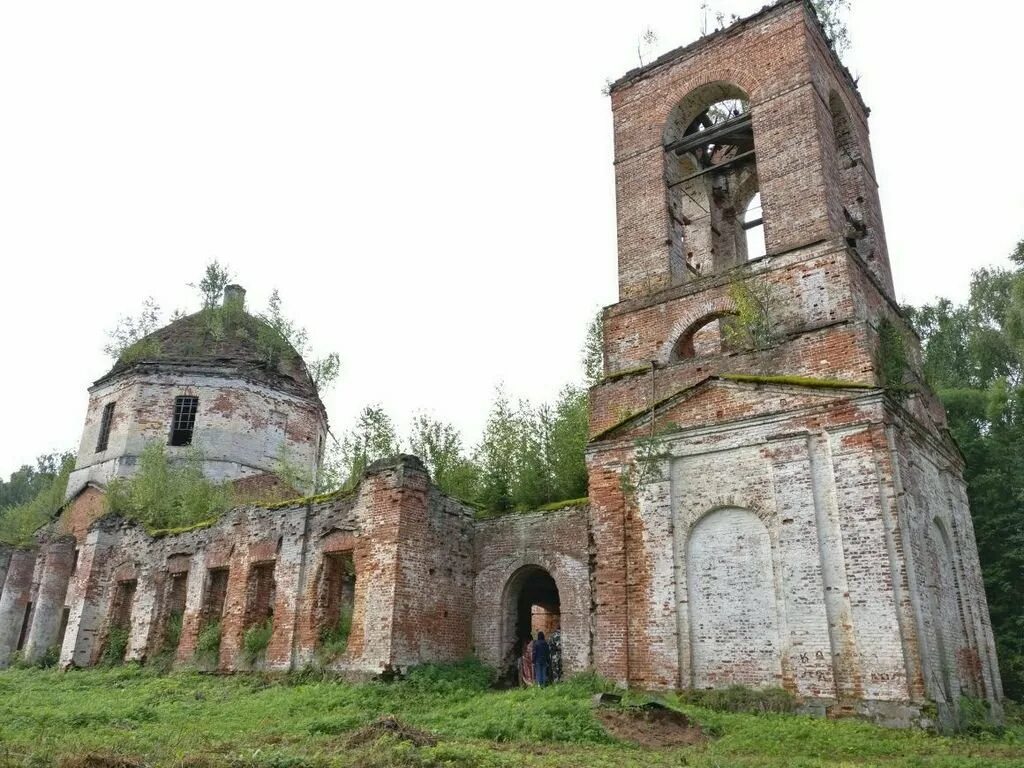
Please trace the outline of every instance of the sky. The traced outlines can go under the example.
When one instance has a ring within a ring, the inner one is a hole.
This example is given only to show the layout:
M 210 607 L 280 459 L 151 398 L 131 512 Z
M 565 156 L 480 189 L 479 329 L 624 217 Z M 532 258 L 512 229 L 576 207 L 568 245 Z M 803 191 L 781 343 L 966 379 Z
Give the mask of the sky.
M 637 44 L 648 27 L 658 39 L 643 52 L 645 60 L 697 38 L 704 17 L 698 0 L 603 2 L 434 3 L 244 2 L 40 2 L 0 4 L 0 342 L 4 351 L 0 398 L 6 407 L 0 439 L 0 477 L 47 451 L 77 447 L 90 385 L 112 365 L 102 350 L 119 316 L 135 314 L 149 295 L 169 314 L 199 308 L 194 283 L 212 258 L 228 265 L 258 311 L 277 287 L 287 313 L 308 330 L 316 352 L 339 352 L 343 373 L 325 399 L 334 434 L 342 433 L 365 404 L 382 403 L 403 428 L 420 410 L 455 424 L 475 444 L 499 382 L 512 397 L 546 401 L 578 377 L 585 326 L 600 307 L 617 301 L 615 223 L 610 106 L 602 87 L 638 64 Z M 979 0 L 971 4 L 854 0 L 848 23 L 853 46 L 846 58 L 872 111 L 871 136 L 897 293 L 901 303 L 965 298 L 972 269 L 1001 263 L 1024 232 L 1024 157 L 1011 144 L 1023 121 L 1018 47 L 1024 4 Z M 750 14 L 762 1 L 711 2 L 725 13 Z

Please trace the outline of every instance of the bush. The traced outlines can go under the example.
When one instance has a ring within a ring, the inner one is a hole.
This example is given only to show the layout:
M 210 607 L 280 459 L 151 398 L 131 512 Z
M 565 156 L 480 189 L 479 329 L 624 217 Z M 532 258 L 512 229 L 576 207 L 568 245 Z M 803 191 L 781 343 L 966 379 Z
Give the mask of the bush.
M 321 633 L 319 651 L 322 656 L 328 659 L 332 659 L 343 654 L 346 650 L 352 622 L 352 607 L 344 606 L 340 612 L 338 620 L 335 625 L 324 629 Z
M 127 628 L 115 627 L 111 627 L 108 632 L 100 662 L 104 666 L 113 666 L 122 664 L 126 654 L 129 636 L 129 631 Z
M 958 702 L 959 717 L 958 718 L 957 731 L 970 736 L 978 736 L 988 734 L 1000 736 L 1006 731 L 1005 726 L 996 722 L 993 716 L 990 703 L 986 700 L 962 696 Z
M 201 453 L 195 449 L 189 449 L 183 462 L 171 462 L 162 443 L 154 441 L 146 445 L 141 454 L 137 471 L 131 478 L 116 478 L 109 483 L 106 498 L 107 512 L 141 523 L 149 532 L 186 527 L 220 517 L 232 504 L 230 485 L 211 482 L 203 474 Z
M 197 662 L 216 665 L 219 660 L 219 654 L 221 642 L 221 625 L 218 620 L 207 625 L 198 635 L 195 653 L 195 658 Z
M 243 653 L 245 659 L 250 666 L 262 659 L 269 644 L 273 631 L 272 619 L 268 618 L 267 620 L 246 630 L 243 637 Z
M 739 685 L 733 685 L 725 688 L 705 690 L 688 689 L 679 693 L 680 702 L 719 711 L 749 713 L 781 713 L 794 712 L 799 702 L 794 695 L 781 688 L 754 689 Z

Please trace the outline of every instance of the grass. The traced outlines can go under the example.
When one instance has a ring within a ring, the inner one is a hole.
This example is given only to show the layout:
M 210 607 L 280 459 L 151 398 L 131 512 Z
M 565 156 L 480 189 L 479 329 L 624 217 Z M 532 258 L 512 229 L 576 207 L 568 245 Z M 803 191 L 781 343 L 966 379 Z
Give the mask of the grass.
M 394 684 L 349 684 L 301 673 L 285 676 L 242 674 L 227 677 L 185 672 L 163 675 L 136 665 L 62 673 L 52 670 L 22 669 L 0 672 L 0 766 L 123 768 L 151 766 L 304 768 L 308 766 L 497 768 L 574 766 L 604 768 L 691 766 L 698 768 L 754 768 L 782 766 L 801 768 L 846 768 L 875 766 L 918 768 L 1010 767 L 1024 765 L 1024 732 L 1012 729 L 1000 737 L 946 738 L 915 731 L 888 730 L 857 721 L 829 721 L 791 714 L 722 712 L 665 698 L 702 723 L 715 738 L 700 746 L 655 751 L 613 741 L 593 717 L 589 697 L 609 686 L 591 675 L 542 689 L 491 691 L 489 670 L 469 662 L 453 667 L 423 667 Z M 349 734 L 387 712 L 439 738 L 437 746 L 416 747 L 386 736 L 373 744 L 348 746 Z

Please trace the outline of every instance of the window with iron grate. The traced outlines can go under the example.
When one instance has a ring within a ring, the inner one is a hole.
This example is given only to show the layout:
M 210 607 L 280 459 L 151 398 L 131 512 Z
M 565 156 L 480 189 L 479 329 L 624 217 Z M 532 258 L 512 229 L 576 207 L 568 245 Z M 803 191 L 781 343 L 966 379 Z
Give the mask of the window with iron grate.
M 185 446 L 190 445 L 192 441 L 198 407 L 198 397 L 192 396 L 179 396 L 175 398 L 169 444 L 173 446 Z

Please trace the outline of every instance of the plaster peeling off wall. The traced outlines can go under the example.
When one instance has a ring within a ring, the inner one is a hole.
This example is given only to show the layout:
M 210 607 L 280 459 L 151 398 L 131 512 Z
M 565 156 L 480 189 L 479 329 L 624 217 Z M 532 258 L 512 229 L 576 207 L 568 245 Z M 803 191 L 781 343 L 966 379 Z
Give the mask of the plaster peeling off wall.
M 771 545 L 767 528 L 756 515 L 745 509 L 725 508 L 710 513 L 695 524 L 687 540 L 687 582 L 693 682 L 695 688 L 715 687 L 727 683 L 760 687 L 776 684 L 781 677 L 778 618 L 775 601 Z

